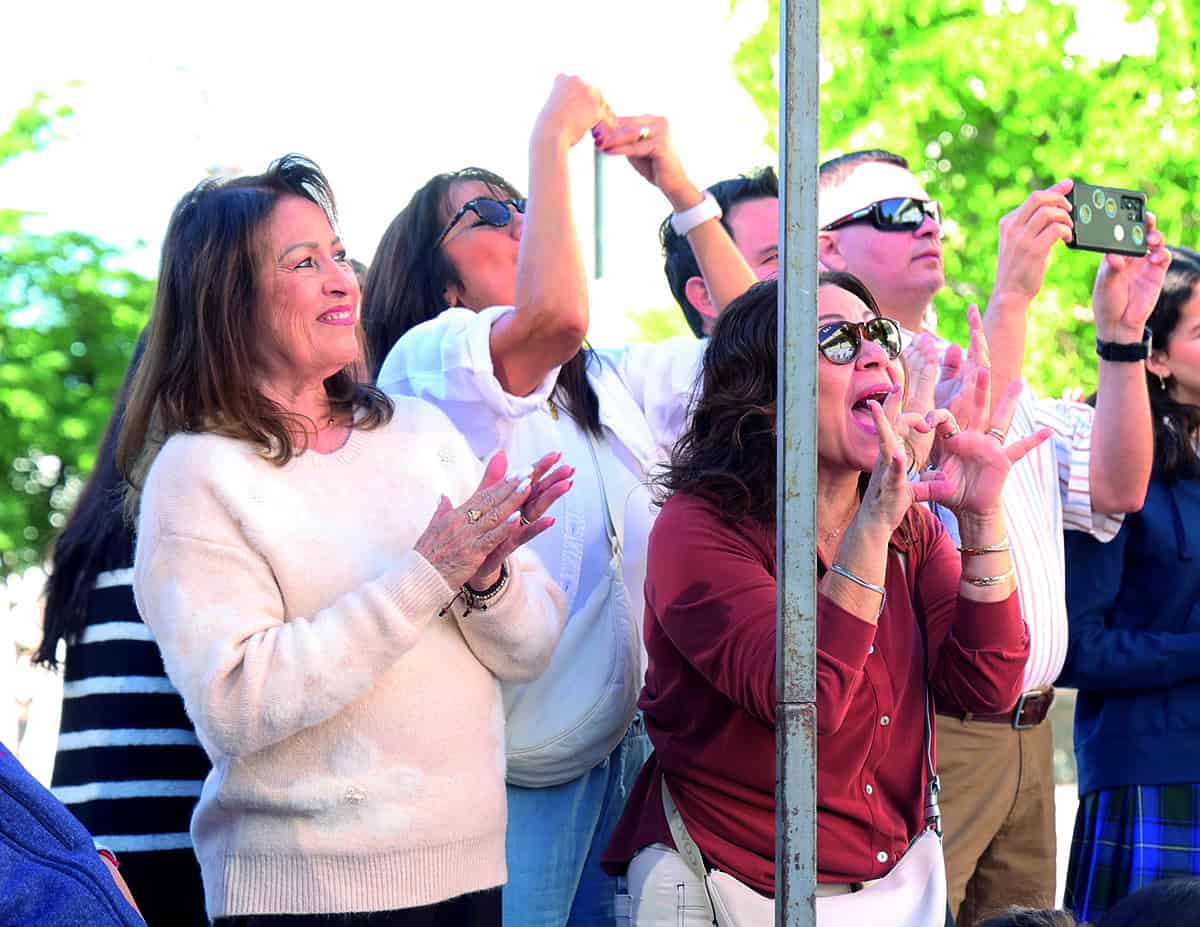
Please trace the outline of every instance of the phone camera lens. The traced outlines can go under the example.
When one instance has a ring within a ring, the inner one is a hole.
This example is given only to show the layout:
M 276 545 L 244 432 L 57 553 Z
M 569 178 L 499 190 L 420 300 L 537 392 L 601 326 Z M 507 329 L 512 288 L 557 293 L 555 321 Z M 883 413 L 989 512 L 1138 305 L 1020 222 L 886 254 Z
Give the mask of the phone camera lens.
M 1135 245 L 1142 246 L 1145 242 L 1145 229 L 1140 225 L 1134 225 L 1131 230 L 1131 238 Z
M 1105 205 L 1105 194 L 1103 190 L 1097 189 L 1093 191 L 1092 198 L 1095 208 L 1099 209 L 1103 209 Z
M 1093 215 L 1091 205 L 1084 203 L 1079 206 L 1078 216 L 1079 221 L 1083 224 L 1090 224 Z
M 1104 204 L 1105 213 L 1110 218 L 1115 218 L 1117 214 L 1118 210 L 1117 204 L 1114 198 L 1109 197 Z

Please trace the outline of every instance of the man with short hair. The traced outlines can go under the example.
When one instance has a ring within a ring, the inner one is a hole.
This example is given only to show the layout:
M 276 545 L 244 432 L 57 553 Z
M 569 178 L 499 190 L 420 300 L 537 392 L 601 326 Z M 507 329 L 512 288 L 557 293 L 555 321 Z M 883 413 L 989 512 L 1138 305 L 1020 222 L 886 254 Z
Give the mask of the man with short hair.
M 753 173 L 719 181 L 706 189 L 706 199 L 714 200 L 720 221 L 758 280 L 776 276 L 778 268 L 778 183 L 774 168 L 768 167 Z M 722 306 L 709 290 L 686 234 L 679 234 L 673 225 L 671 216 L 662 223 L 659 234 L 664 256 L 664 270 L 670 287 L 690 327 L 697 337 L 708 335 Z
M 1007 443 L 1049 426 L 1054 436 L 1015 465 L 1002 497 L 1024 618 L 1030 629 L 1031 646 L 1023 694 L 1011 713 L 983 718 L 961 712 L 957 706 L 937 703 L 937 742 L 950 909 L 964 926 L 1011 903 L 1047 908 L 1054 903 L 1056 866 L 1052 737 L 1045 718 L 1067 647 L 1063 525 L 1111 540 L 1121 522 L 1112 516 L 1141 507 L 1151 465 L 1151 432 L 1143 363 L 1100 359 L 1097 407 L 1035 398 L 1025 386 L 1007 436 L 995 435 Z M 914 333 L 925 325 L 933 298 L 945 284 L 940 210 L 898 154 L 874 150 L 851 153 L 824 163 L 819 174 L 819 260 L 826 269 L 848 271 L 860 277 L 876 297 L 883 313 Z M 1067 180 L 1034 194 L 1002 220 L 996 280 L 984 322 L 990 344 L 993 397 L 1021 374 L 1025 313 L 1042 284 L 1051 247 L 1072 234 Z M 1169 261 L 1159 232 L 1154 232 L 1148 258 L 1103 260 L 1093 297 L 1098 342 L 1130 346 L 1109 356 L 1135 354 Z M 936 510 L 953 536 L 958 537 L 952 514 Z

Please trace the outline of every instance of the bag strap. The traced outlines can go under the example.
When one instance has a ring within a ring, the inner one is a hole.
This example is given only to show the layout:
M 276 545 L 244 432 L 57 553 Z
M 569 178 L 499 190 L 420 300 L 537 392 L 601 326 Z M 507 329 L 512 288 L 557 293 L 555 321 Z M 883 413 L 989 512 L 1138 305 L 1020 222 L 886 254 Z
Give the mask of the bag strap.
M 679 853 L 689 868 L 702 882 L 706 879 L 707 871 L 699 848 L 688 832 L 668 788 L 664 773 L 661 777 L 661 793 L 663 806 L 672 837 Z
M 623 509 L 619 514 L 612 505 L 606 487 L 595 438 L 590 431 L 585 428 L 581 428 L 587 440 L 596 475 L 604 510 L 606 533 L 609 541 L 610 551 L 614 556 L 620 558 L 623 548 Z
M 934 763 L 932 750 L 933 728 L 933 705 L 928 679 L 929 649 L 925 622 L 918 616 L 917 624 L 921 635 L 924 657 L 922 667 L 922 676 L 924 687 L 925 708 L 924 715 L 924 737 L 925 759 L 929 774 L 924 807 L 926 829 L 932 830 L 940 837 L 942 833 L 939 797 L 941 787 Z M 907 587 L 908 572 L 907 553 L 896 548 L 896 552 Z

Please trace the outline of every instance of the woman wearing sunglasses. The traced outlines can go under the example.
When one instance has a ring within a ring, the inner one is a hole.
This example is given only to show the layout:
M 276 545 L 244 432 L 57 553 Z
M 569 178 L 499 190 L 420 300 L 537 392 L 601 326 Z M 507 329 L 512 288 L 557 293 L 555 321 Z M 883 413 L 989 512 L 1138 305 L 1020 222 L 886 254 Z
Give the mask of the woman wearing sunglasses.
M 818 289 L 818 610 L 817 619 L 818 897 L 842 895 L 887 876 L 926 824 L 928 687 L 968 712 L 1002 711 L 1017 698 L 1028 648 L 999 500 L 1009 468 L 1048 433 L 1004 448 L 987 430 L 1006 426 L 1014 396 L 1002 396 L 990 418 L 987 373 L 979 374 L 957 422 L 947 410 L 900 416 L 905 381 L 898 324 L 880 316 L 870 292 L 849 273 L 824 273 Z M 776 282 L 766 280 L 732 302 L 719 319 L 704 358 L 703 378 L 691 420 L 658 487 L 666 501 L 651 533 L 645 589 L 648 668 L 640 704 L 655 751 L 643 770 L 604 861 L 611 872 L 627 874 L 634 925 L 711 924 L 713 916 L 705 886 L 677 850 L 680 825 L 698 846 L 705 865 L 728 874 L 769 900 L 775 893 L 776 554 Z M 938 435 L 940 468 L 911 481 L 898 426 Z M 957 512 L 963 532 L 961 554 L 920 501 L 936 500 Z M 944 918 L 944 881 L 935 924 Z
M 635 709 L 643 672 L 641 637 L 646 542 L 654 511 L 645 481 L 649 469 L 664 459 L 678 434 L 704 344 L 692 338 L 612 352 L 594 351 L 582 343 L 589 323 L 586 277 L 571 210 L 566 153 L 591 132 L 598 150 L 627 157 L 681 211 L 697 206 L 705 198 L 684 176 L 660 117 L 615 118 L 597 91 L 576 78 L 559 77 L 530 137 L 529 200 L 503 178 L 479 168 L 437 175 L 419 190 L 387 230 L 372 264 L 364 296 L 364 326 L 381 389 L 430 399 L 447 413 L 482 458 L 502 447 L 517 467 L 557 450 L 572 493 L 554 508 L 555 523 L 534 548 L 568 597 L 568 624 L 550 667 L 535 684 L 505 686 L 508 791 L 507 882 L 504 891 L 504 921 L 526 927 L 613 924 L 616 886 L 598 862 L 650 747 Z M 712 212 L 700 218 L 705 236 L 738 255 Z M 558 495 L 551 489 L 526 517 L 540 517 Z

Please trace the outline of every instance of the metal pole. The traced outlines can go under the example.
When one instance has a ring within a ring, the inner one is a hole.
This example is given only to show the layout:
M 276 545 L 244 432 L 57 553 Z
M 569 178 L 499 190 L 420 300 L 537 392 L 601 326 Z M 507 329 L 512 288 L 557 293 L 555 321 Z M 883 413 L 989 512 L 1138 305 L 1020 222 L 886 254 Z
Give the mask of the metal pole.
M 602 278 L 604 261 L 603 248 L 603 164 L 604 154 L 598 150 L 594 150 L 593 194 L 594 206 L 593 215 L 594 267 L 594 277 L 598 279 Z
M 817 354 L 816 342 L 818 109 L 818 0 L 780 0 L 780 261 L 778 362 L 779 432 L 777 459 L 778 708 L 777 715 L 776 924 L 780 927 L 815 927 L 816 835 L 816 430 Z

